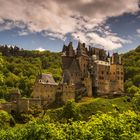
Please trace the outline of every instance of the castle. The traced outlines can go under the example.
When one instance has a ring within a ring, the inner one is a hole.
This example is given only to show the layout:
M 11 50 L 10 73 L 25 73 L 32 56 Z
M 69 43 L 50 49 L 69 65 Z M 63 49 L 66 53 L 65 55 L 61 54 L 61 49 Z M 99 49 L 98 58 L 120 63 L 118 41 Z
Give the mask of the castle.
M 119 53 L 115 53 L 110 57 L 109 52 L 107 55 L 105 50 L 104 49 L 96 48 L 89 47 L 89 49 L 86 48 L 85 43 L 78 43 L 78 47 L 75 51 L 74 49 L 71 41 L 67 46 L 65 45 L 63 46 L 62 55 L 62 64 L 63 76 L 63 80 L 62 82 L 58 84 L 54 81 L 53 77 L 49 74 L 42 74 L 38 79 L 35 85 L 32 96 L 35 98 L 40 98 L 44 100 L 44 104 L 49 104 L 53 102 L 57 102 L 58 103 L 62 102 L 64 103 L 71 99 L 79 100 L 80 99 L 85 96 L 90 97 L 105 96 L 119 94 L 123 94 L 124 88 L 124 73 L 123 66 L 121 62 L 121 57 L 117 54 Z
M 121 57 L 116 52 L 111 56 L 103 49 L 90 47 L 87 49 L 84 43 L 79 42 L 76 51 L 73 46 L 71 41 L 68 46 L 64 45 L 62 52 L 62 61 L 63 79 L 61 83 L 56 83 L 51 74 L 41 74 L 38 76 L 34 86 L 32 94 L 32 98 L 22 99 L 17 91 L 13 96 L 11 102 L 0 104 L 0 108 L 9 112 L 13 111 L 22 112 L 26 112 L 33 107 L 49 108 L 47 107 L 54 104 L 63 104 L 72 99 L 78 101 L 84 97 L 110 96 L 119 95 L 123 94 L 124 88 L 124 73 L 123 66 L 121 62 Z

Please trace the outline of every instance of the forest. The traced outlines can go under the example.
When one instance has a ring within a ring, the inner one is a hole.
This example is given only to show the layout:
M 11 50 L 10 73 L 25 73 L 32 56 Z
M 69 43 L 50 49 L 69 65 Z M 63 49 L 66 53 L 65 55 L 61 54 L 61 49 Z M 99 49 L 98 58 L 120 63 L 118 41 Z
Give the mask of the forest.
M 36 51 L 29 51 L 21 49 L 18 48 L 20 47 L 14 46 L 8 47 L 6 44 L 5 46 L 1 46 L 0 49 L 1 54 L 0 57 L 0 72 L 1 70 L 0 77 L 0 98 L 5 98 L 3 99 L 9 100 L 10 94 L 15 88 L 19 89 L 21 93 L 22 97 L 30 97 L 30 95 L 32 92 L 32 88 L 35 82 L 37 76 L 41 73 L 52 73 L 54 78 L 57 82 L 61 80 L 62 71 L 61 68 L 61 57 L 60 53 L 55 53 L 47 51 L 42 52 Z
M 99 98 L 86 98 L 77 103 L 70 101 L 65 105 L 61 107 L 54 109 L 50 109 L 46 110 L 36 109 L 32 110 L 26 114 L 23 113 L 19 114 L 8 114 L 7 112 L 0 110 L 0 140 L 67 140 L 130 140 L 128 139 L 139 140 L 140 138 L 140 45 L 134 50 L 130 51 L 124 54 L 121 54 L 125 72 L 125 90 L 126 96 L 111 99 Z M 61 53 L 57 53 L 46 51 L 42 52 L 36 51 L 29 51 L 20 49 L 16 46 L 12 47 L 4 46 L 0 46 L 0 53 L 1 51 L 0 60 L 0 102 L 5 102 L 10 100 L 10 94 L 13 89 L 19 89 L 21 93 L 23 98 L 30 97 L 35 80 L 37 75 L 38 75 L 42 72 L 47 73 L 52 73 L 54 78 L 57 82 L 61 81 L 62 70 L 61 69 Z

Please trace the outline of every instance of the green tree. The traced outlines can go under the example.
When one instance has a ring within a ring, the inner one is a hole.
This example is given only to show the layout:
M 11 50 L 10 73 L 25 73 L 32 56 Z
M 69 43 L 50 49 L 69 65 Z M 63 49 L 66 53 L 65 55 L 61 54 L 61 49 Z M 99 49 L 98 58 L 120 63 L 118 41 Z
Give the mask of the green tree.
M 7 128 L 10 124 L 10 120 L 12 119 L 11 115 L 9 115 L 6 111 L 0 110 L 0 128 Z
M 139 86 L 140 86 L 140 74 L 138 74 L 134 76 L 133 79 L 134 85 Z
M 2 72 L 3 66 L 3 59 L 1 53 L 0 55 L 0 86 L 4 81 L 4 76 Z
M 62 116 L 67 119 L 79 120 L 81 117 L 80 111 L 76 105 L 76 104 L 72 99 L 70 102 L 69 100 L 63 108 L 63 111 Z
M 140 90 L 139 88 L 133 85 L 134 86 L 129 87 L 128 89 L 128 93 L 133 96 L 135 94 L 139 92 Z

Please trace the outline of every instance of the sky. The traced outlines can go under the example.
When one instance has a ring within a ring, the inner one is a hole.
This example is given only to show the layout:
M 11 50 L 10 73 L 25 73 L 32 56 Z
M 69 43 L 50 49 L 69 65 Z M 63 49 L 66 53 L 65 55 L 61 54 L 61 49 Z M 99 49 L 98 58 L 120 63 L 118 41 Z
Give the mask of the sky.
M 122 53 L 133 49 L 140 45 L 140 0 L 0 0 L 0 44 L 15 45 L 19 46 L 21 48 L 29 50 L 47 50 L 54 51 L 58 52 L 62 50 L 63 44 L 68 44 L 71 40 L 76 48 L 78 41 L 86 43 L 86 46 L 98 47 L 103 48 L 109 51 Z

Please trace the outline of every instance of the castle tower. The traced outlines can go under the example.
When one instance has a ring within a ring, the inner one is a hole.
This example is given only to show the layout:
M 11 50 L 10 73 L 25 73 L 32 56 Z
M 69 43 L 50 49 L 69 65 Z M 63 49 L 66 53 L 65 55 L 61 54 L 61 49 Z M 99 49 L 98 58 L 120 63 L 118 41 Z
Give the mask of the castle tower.
M 68 68 L 72 62 L 75 56 L 75 54 L 72 44 L 72 42 L 70 42 L 68 46 L 64 45 L 63 47 L 62 54 L 62 68 L 63 70 Z
M 106 56 L 106 51 L 102 49 L 100 49 L 99 52 L 99 59 L 103 61 L 106 61 L 107 55 Z
M 63 49 L 62 61 L 63 77 L 63 83 L 72 84 L 77 84 L 81 79 L 81 73 L 79 65 L 79 61 L 76 58 L 75 52 L 72 45 L 72 42 L 70 42 L 68 46 L 64 46 Z
M 78 44 L 76 58 L 78 61 L 81 73 L 81 83 L 83 84 L 82 88 L 84 87 L 86 90 L 87 96 L 90 97 L 92 96 L 92 80 L 89 70 L 89 65 L 90 61 L 89 63 L 90 56 L 89 58 L 90 54 L 90 50 L 88 51 L 85 45 L 85 43 L 78 42 Z
M 96 58 L 99 60 L 105 61 L 107 57 L 106 52 L 105 50 L 98 48 L 90 48 L 89 52 L 90 52 L 91 55 L 96 55 Z
M 68 57 L 74 57 L 75 55 L 74 48 L 73 50 L 72 42 L 70 42 L 68 46 L 64 45 L 62 51 L 63 55 L 66 55 Z
M 87 48 L 85 47 L 85 43 L 81 44 L 83 43 L 78 42 L 78 44 L 76 58 L 78 61 L 82 75 L 82 77 L 86 77 L 85 76 L 87 77 L 88 75 L 88 68 L 89 58 Z
M 112 56 L 112 58 L 110 68 L 110 74 L 111 72 L 110 77 L 110 82 L 111 86 L 110 87 L 111 91 L 115 92 L 115 91 L 119 92 L 117 91 L 123 92 L 124 90 L 124 72 L 123 65 L 121 63 L 121 57 L 117 54 L 119 53 L 114 53 Z
M 85 47 L 85 43 L 78 42 L 77 53 L 78 58 L 80 56 L 87 56 L 87 48 Z
M 120 57 L 118 54 L 119 53 L 113 53 L 113 54 L 111 58 L 111 63 L 114 64 L 121 64 Z

